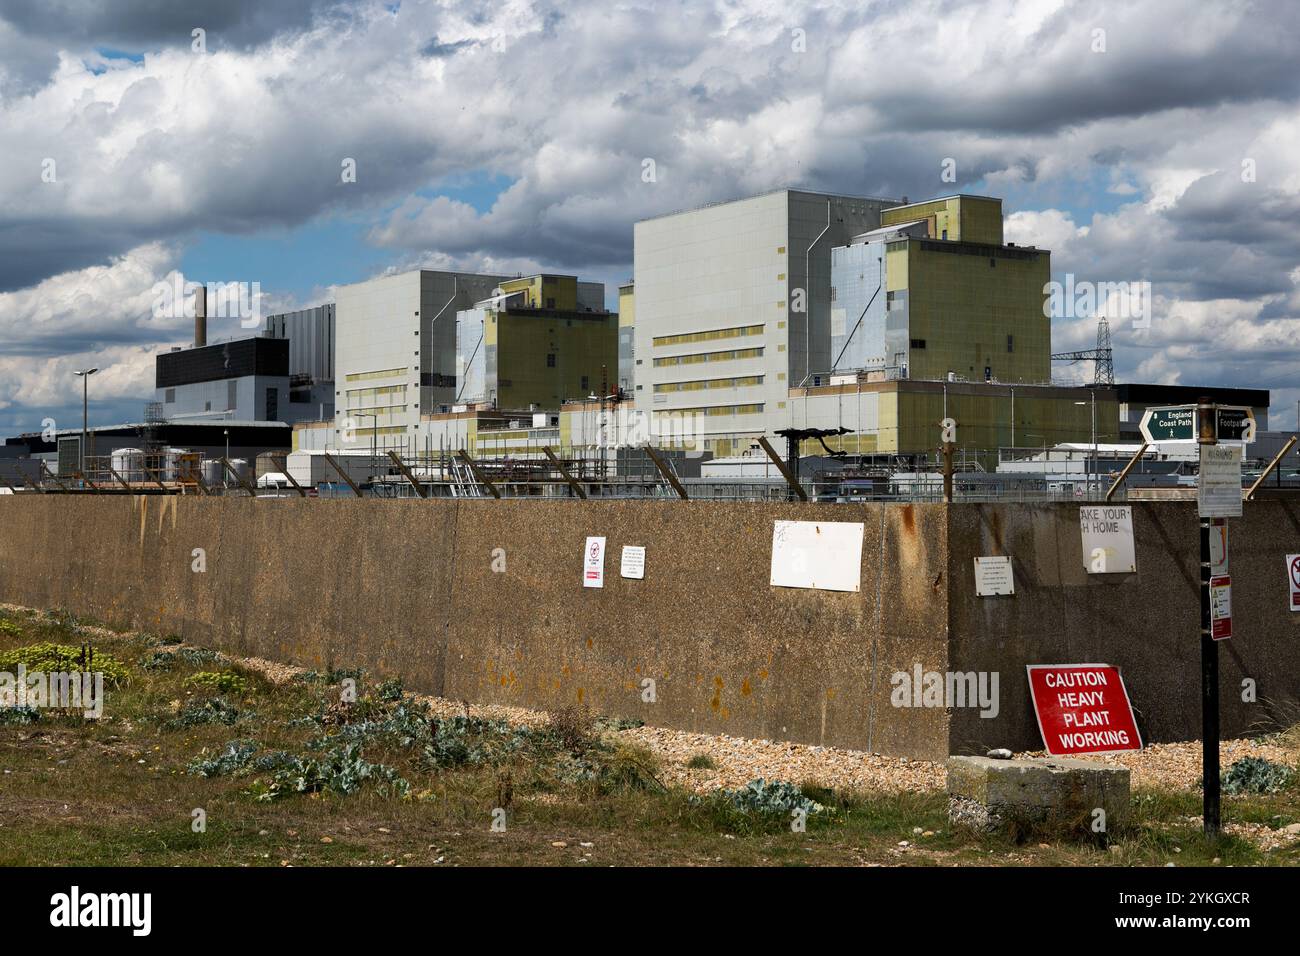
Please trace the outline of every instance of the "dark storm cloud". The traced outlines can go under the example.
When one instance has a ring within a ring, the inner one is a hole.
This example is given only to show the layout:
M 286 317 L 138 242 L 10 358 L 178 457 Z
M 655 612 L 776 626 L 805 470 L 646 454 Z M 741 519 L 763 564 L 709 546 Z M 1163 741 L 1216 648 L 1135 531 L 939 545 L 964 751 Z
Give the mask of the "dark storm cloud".
M 118 48 L 127 52 L 161 46 L 190 45 L 192 29 L 206 29 L 210 47 L 260 45 L 281 31 L 308 27 L 316 10 L 338 7 L 337 0 L 189 0 L 111 0 L 0 0 L 0 18 L 25 36 L 68 46 L 96 46 Z

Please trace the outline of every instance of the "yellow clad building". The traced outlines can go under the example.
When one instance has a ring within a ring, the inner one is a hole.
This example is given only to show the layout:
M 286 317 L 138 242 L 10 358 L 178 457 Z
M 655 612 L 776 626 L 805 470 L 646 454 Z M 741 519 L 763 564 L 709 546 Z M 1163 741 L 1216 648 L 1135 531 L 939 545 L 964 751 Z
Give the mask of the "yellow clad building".
M 576 276 L 536 275 L 501 282 L 497 294 L 467 310 L 456 313 L 457 384 L 456 405 L 483 405 L 512 409 L 557 409 L 566 401 L 613 390 L 618 372 L 618 315 L 583 301 Z

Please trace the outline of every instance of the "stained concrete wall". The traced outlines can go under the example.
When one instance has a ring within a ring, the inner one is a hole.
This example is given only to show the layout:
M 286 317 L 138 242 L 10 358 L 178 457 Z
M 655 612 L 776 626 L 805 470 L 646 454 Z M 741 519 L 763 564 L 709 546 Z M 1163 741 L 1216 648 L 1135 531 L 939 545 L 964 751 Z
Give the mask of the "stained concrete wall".
M 316 666 L 360 664 L 381 675 L 402 675 L 409 687 L 456 699 L 544 707 L 575 703 L 664 726 L 934 757 L 946 754 L 946 713 L 891 708 L 889 675 L 917 663 L 942 671 L 946 657 L 945 522 L 942 506 L 856 506 L 834 509 L 792 504 L 626 501 L 385 501 L 24 496 L 0 501 L 0 600 L 69 611 L 169 633 L 234 652 Z M 861 592 L 848 594 L 769 587 L 774 518 L 862 521 L 865 531 Z M 607 536 L 606 587 L 583 589 L 581 575 L 584 540 L 592 533 Z M 648 548 L 645 580 L 622 580 L 617 561 L 625 543 Z M 194 548 L 206 549 L 207 572 L 191 571 Z M 642 701 L 642 680 L 655 680 L 655 702 Z M 504 549 L 505 572 L 491 570 L 497 548 Z
M 228 650 L 316 667 L 361 665 L 382 676 L 402 675 L 408 687 L 455 699 L 547 708 L 570 703 L 685 730 L 763 737 L 930 758 L 998 746 L 1041 748 L 1023 670 L 1028 663 L 1106 662 L 1121 666 L 1147 742 L 1196 738 L 1199 734 L 1198 539 L 1194 504 L 1134 503 L 1137 574 L 1085 575 L 1075 505 L 820 505 L 659 501 L 331 500 L 23 495 L 0 498 L 0 601 L 57 609 L 167 633 Z M 1283 555 L 1300 552 L 1300 508 L 1290 500 L 1248 504 L 1245 518 L 1230 521 L 1236 638 L 1221 645 L 1224 735 L 1239 734 L 1300 714 L 1300 615 L 1287 611 Z M 861 521 L 865 534 L 859 594 L 770 587 L 772 522 L 777 519 Z M 983 720 L 975 709 L 892 707 L 892 675 L 922 671 L 998 671 L 999 714 Z M 1014 597 L 979 598 L 974 595 L 973 558 L 1010 554 L 1017 583 Z M 607 536 L 605 588 L 582 588 L 582 551 L 587 535 Z M 617 569 L 623 544 L 647 547 L 646 579 L 624 580 Z M 1242 677 L 1257 681 L 1259 704 L 1241 703 Z M 207 572 L 192 572 L 194 548 L 206 549 Z M 656 702 L 642 701 L 642 680 L 654 679 Z
M 1197 739 L 1200 735 L 1200 683 L 1199 523 L 1195 502 L 1134 502 L 1132 506 L 1137 572 L 1130 574 L 1088 574 L 1084 567 L 1077 505 L 962 505 L 949 510 L 950 578 L 950 666 L 955 670 L 1000 671 L 1001 711 L 996 720 L 981 719 L 971 708 L 953 712 L 950 743 L 953 753 L 978 753 L 989 747 L 1042 748 L 1024 667 L 1033 663 L 1108 663 L 1120 667 L 1145 742 Z M 1300 720 L 1300 613 L 1289 612 L 1284 555 L 1300 552 L 1300 502 L 1277 498 L 1246 503 L 1243 516 L 1229 520 L 1234 638 L 1219 643 L 1221 736 L 1241 736 Z M 1015 582 L 1014 596 L 976 597 L 973 562 L 978 555 L 1011 555 Z M 1242 680 L 1254 679 L 1258 702 L 1242 702 Z

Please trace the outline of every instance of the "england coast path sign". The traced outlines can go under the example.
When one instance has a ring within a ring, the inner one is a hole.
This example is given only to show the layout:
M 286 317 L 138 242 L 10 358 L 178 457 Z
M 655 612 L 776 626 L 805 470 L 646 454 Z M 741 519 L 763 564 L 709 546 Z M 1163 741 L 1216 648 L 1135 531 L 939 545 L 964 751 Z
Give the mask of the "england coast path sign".
M 1196 422 L 1196 406 L 1192 405 L 1147 408 L 1140 425 L 1140 429 L 1145 439 L 1149 442 L 1194 441 L 1197 435 Z
M 1146 410 L 1139 426 L 1144 439 L 1150 443 L 1167 442 L 1196 442 L 1198 435 L 1198 408 L 1195 404 L 1173 406 L 1151 407 Z M 1253 442 L 1255 427 L 1254 411 L 1248 406 L 1217 406 L 1215 412 L 1216 434 L 1218 440 Z

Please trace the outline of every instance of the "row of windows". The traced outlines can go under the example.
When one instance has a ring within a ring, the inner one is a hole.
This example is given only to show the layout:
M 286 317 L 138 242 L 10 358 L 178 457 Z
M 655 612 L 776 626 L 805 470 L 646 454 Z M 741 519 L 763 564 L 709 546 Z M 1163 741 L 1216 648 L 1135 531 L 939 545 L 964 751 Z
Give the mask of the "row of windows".
M 719 388 L 751 386 L 763 384 L 765 376 L 761 375 L 746 376 L 700 380 L 661 384 L 654 385 L 654 392 L 675 392 Z
M 407 374 L 409 368 L 398 368 L 381 370 L 348 374 L 345 380 L 349 382 L 360 381 L 382 378 L 389 378 Z
M 407 409 L 405 405 L 385 405 L 383 406 L 349 406 L 347 413 L 353 415 L 363 415 L 368 418 L 372 415 L 395 415 L 403 412 Z
M 705 332 L 688 333 L 654 337 L 653 346 L 665 346 L 745 336 L 760 335 L 764 332 L 764 324 L 719 329 Z
M 708 417 L 738 415 L 761 414 L 765 408 L 763 403 L 743 404 L 682 408 L 655 412 L 656 416 L 677 415 L 700 415 Z
M 754 348 L 737 349 L 658 358 L 653 359 L 654 366 L 658 367 L 753 358 L 762 357 L 764 353 L 764 347 L 752 347 Z
M 388 396 L 397 396 L 404 402 L 407 385 L 395 385 L 391 386 L 373 388 L 353 389 L 347 390 L 348 399 L 349 403 L 355 402 L 362 402 Z

